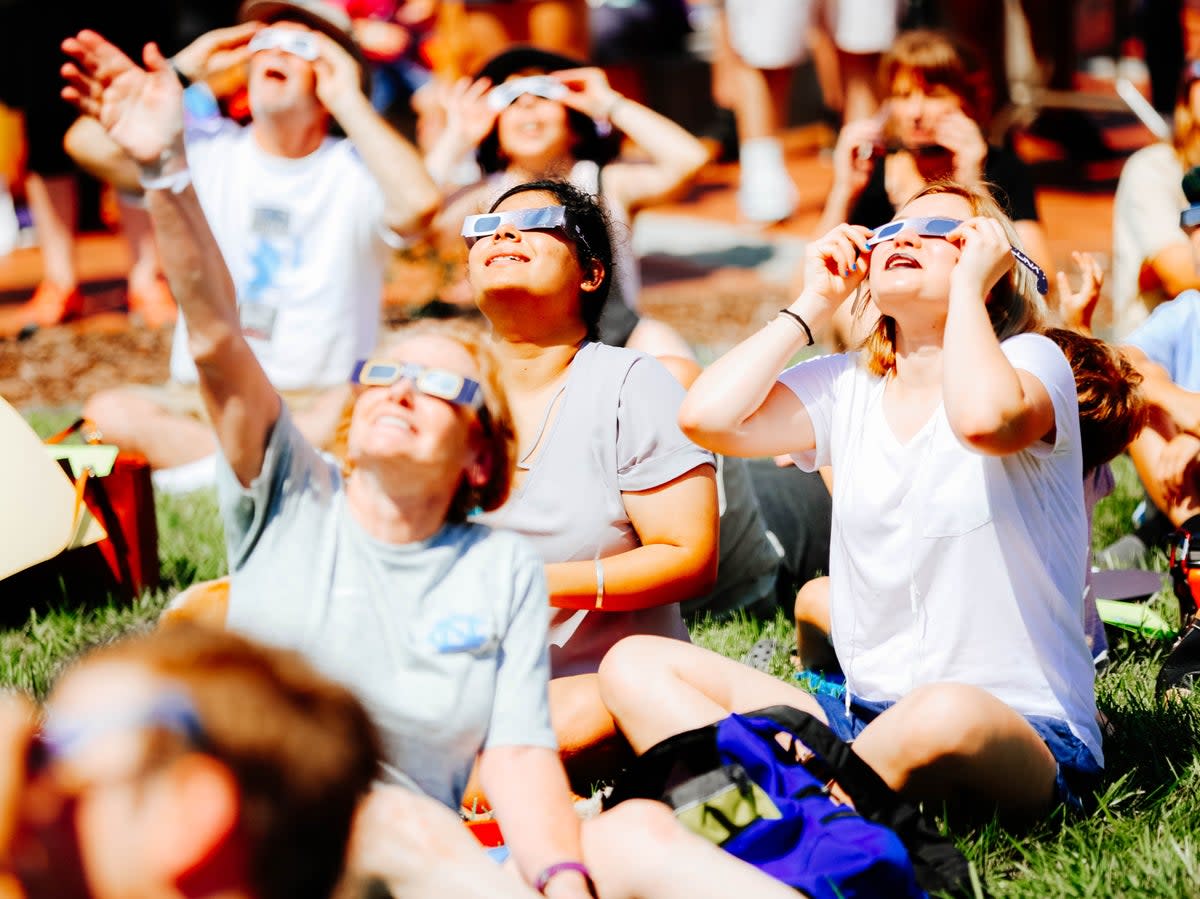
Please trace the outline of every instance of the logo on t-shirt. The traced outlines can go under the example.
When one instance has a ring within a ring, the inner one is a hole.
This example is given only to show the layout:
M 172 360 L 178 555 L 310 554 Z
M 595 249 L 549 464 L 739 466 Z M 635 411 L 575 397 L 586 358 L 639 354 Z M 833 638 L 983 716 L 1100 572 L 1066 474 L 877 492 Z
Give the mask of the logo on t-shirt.
M 428 641 L 437 652 L 442 654 L 462 652 L 469 652 L 476 655 L 484 655 L 494 651 L 499 642 L 495 633 L 490 633 L 485 620 L 478 616 L 462 614 L 448 615 L 434 623 L 427 636 Z

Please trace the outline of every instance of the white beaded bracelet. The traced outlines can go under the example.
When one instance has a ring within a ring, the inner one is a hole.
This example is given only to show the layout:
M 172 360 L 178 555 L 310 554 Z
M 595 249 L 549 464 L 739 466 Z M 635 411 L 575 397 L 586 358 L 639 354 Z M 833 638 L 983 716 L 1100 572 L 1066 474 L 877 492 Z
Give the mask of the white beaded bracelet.
M 599 610 L 602 608 L 604 597 L 604 571 L 601 559 L 596 557 L 595 561 L 596 583 L 596 594 L 595 609 Z
M 192 182 L 189 168 L 184 168 L 174 172 L 153 176 L 149 176 L 144 169 L 139 169 L 138 181 L 143 190 L 168 190 L 177 194 L 182 193 Z

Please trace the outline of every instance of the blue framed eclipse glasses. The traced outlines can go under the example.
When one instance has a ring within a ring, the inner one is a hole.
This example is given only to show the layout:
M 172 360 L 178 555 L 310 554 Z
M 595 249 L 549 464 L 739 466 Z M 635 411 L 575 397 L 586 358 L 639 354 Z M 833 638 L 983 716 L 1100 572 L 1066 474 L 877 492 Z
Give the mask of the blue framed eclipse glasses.
M 962 224 L 962 220 L 944 217 L 913 217 L 894 220 L 875 229 L 866 242 L 867 249 L 872 249 L 880 243 L 892 240 L 904 230 L 912 230 L 922 237 L 945 238 Z M 1010 246 L 1011 254 L 1036 277 L 1037 292 L 1044 296 L 1048 291 L 1048 280 L 1044 271 L 1026 254 L 1015 246 Z
M 492 235 L 504 225 L 509 225 L 519 231 L 540 230 L 559 230 L 569 237 L 579 240 L 590 252 L 588 245 L 578 227 L 569 222 L 565 206 L 548 206 L 536 208 L 521 209 L 467 216 L 464 221 L 461 233 L 468 247 L 472 246 L 481 238 Z
M 502 111 L 524 94 L 529 94 L 551 100 L 559 100 L 569 92 L 567 86 L 560 81 L 548 75 L 535 75 L 506 81 L 492 88 L 487 95 L 487 105 L 495 111 Z
M 363 386 L 390 386 L 403 378 L 409 378 L 415 389 L 421 393 L 478 411 L 483 406 L 484 396 L 480 383 L 455 372 L 408 362 L 374 359 L 367 359 L 356 362 L 350 378 L 351 383 Z

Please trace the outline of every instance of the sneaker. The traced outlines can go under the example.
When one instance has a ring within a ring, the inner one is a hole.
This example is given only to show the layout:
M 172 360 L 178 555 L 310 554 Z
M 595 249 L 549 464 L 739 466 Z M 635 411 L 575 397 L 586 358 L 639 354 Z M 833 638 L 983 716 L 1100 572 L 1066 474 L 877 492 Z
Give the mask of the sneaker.
M 183 494 L 214 485 L 216 476 L 216 455 L 212 454 L 192 462 L 168 468 L 155 470 L 152 474 L 152 482 L 155 492 L 169 494 Z
M 776 651 L 777 643 L 775 639 L 770 637 L 765 637 L 758 640 L 742 658 L 741 662 L 757 670 L 769 673 L 770 665 Z
M 744 218 L 754 222 L 772 224 L 788 219 L 797 209 L 799 193 L 785 166 L 782 145 L 776 138 L 762 138 L 745 142 L 740 149 L 740 179 L 737 199 L 739 210 Z

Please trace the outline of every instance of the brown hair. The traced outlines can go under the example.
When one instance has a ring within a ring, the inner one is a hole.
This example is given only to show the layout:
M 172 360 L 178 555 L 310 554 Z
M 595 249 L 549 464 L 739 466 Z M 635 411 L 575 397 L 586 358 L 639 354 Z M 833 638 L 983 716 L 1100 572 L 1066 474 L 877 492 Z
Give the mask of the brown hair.
M 1172 138 L 1172 144 L 1185 171 L 1200 164 L 1200 122 L 1193 113 L 1189 100 L 1192 86 L 1200 73 L 1200 60 L 1187 60 L 1184 65 L 1181 75 L 1176 100 Z
M 1039 330 L 1043 326 L 1044 304 L 1037 291 L 1036 278 L 1026 267 L 1014 261 L 1012 268 L 998 280 L 987 298 L 987 308 L 994 332 L 1000 341 L 1016 334 Z M 929 195 L 949 194 L 961 197 L 967 201 L 974 216 L 985 216 L 1000 221 L 1012 245 L 1020 248 L 1020 242 L 1012 222 L 987 189 L 968 187 L 953 181 L 938 181 L 928 184 L 907 202 Z M 862 346 L 866 366 L 872 374 L 883 376 L 895 370 L 895 320 L 889 316 L 882 314 Z M 854 306 L 855 317 L 861 316 L 869 299 L 869 284 L 864 282 Z
M 256 894 L 264 899 L 326 899 L 341 875 L 355 808 L 377 774 L 381 753 L 379 737 L 363 706 L 347 689 L 318 674 L 298 653 L 263 646 L 230 632 L 187 623 L 176 623 L 93 650 L 85 659 L 139 665 L 179 686 L 193 703 L 203 731 L 201 750 L 226 766 L 236 780 L 240 794 L 239 831 L 250 843 L 248 875 Z
M 1043 333 L 1060 347 L 1073 370 L 1078 398 L 1083 467 L 1085 473 L 1116 457 L 1136 438 L 1146 423 L 1149 411 L 1141 387 L 1142 377 L 1121 353 L 1102 340 L 1062 328 L 1050 328 Z
M 473 487 L 464 476 L 454 496 L 447 514 L 448 522 L 463 522 L 476 507 L 489 512 L 503 505 L 510 492 L 516 461 L 516 436 L 506 396 L 499 378 L 499 367 L 488 341 L 488 335 L 482 324 L 464 317 L 454 317 L 445 319 L 419 319 L 406 324 L 395 330 L 389 342 L 393 343 L 423 335 L 439 336 L 460 344 L 474 360 L 479 372 L 484 401 L 478 419 L 490 460 L 489 479 L 480 487 Z M 347 476 L 353 468 L 348 462 L 348 436 L 356 396 L 351 392 L 342 411 L 331 446 L 332 453 L 342 461 L 343 473 Z
M 991 113 L 992 91 L 987 74 L 974 49 L 950 34 L 928 29 L 915 29 L 901 34 L 881 60 L 878 79 L 879 96 L 890 97 L 897 79 L 905 74 L 921 85 L 946 87 L 959 98 L 964 112 L 981 126 L 985 125 Z

